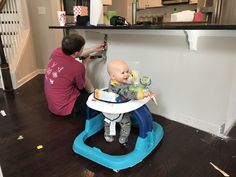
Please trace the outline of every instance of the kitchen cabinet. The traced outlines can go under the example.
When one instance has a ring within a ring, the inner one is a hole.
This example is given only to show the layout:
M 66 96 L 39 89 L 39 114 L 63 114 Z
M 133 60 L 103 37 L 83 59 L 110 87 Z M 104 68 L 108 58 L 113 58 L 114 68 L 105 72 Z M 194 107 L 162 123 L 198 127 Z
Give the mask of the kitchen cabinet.
M 126 20 L 131 23 L 132 21 L 132 1 L 134 0 L 127 0 L 127 11 L 125 12 L 127 12 L 126 16 Z
M 138 3 L 139 3 L 138 6 L 139 9 L 142 9 L 156 7 L 161 7 L 162 5 L 162 0 L 139 0 Z
M 117 15 L 124 17 L 127 21 L 131 23 L 132 19 L 132 1 L 134 0 L 113 0 L 112 3 L 112 5 L 106 6 L 106 11 L 116 11 L 117 13 Z
M 103 1 L 103 5 L 112 5 L 112 0 L 103 0 L 102 3 Z
M 158 7 L 162 6 L 162 0 L 148 0 L 148 7 Z
M 138 9 L 145 9 L 146 8 L 147 0 L 139 0 L 138 3 Z
M 198 0 L 190 0 L 189 3 L 190 4 L 197 4 L 198 2 Z

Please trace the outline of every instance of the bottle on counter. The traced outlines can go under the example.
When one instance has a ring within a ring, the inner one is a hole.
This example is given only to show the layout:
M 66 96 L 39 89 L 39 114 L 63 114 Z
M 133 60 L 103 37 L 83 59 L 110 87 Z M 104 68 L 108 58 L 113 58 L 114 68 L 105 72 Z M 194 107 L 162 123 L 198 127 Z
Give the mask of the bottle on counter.
M 196 22 L 202 22 L 203 20 L 203 14 L 201 13 L 199 8 L 195 11 L 193 21 Z
M 103 15 L 104 19 L 104 24 L 109 26 L 110 24 L 110 20 L 108 19 L 108 15 L 106 14 Z

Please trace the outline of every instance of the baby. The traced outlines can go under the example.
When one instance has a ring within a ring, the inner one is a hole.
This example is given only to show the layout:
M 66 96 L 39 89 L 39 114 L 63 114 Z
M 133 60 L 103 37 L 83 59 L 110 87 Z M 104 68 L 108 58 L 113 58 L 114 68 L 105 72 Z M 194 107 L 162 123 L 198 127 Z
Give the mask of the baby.
M 133 99 L 137 100 L 138 99 L 142 99 L 147 96 L 148 96 L 149 92 L 144 92 L 136 91 L 132 89 L 130 89 L 133 85 L 130 81 L 130 71 L 128 65 L 122 60 L 113 60 L 108 64 L 107 68 L 110 79 L 108 91 L 110 91 L 120 95 L 130 100 Z M 128 137 L 130 133 L 131 127 L 131 123 L 129 113 L 125 113 L 119 123 L 121 127 L 120 132 L 119 143 L 123 144 L 127 142 L 128 141 Z M 114 137 L 110 133 L 110 123 L 105 122 L 104 128 L 105 130 L 104 137 L 107 142 L 110 142 L 114 141 Z

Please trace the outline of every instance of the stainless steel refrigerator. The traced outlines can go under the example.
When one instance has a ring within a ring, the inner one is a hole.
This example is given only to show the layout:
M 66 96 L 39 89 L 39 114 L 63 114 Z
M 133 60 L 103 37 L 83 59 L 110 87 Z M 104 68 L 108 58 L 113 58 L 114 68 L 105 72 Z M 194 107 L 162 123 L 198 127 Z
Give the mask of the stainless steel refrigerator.
M 236 0 L 198 0 L 198 7 L 200 10 L 204 15 L 205 19 L 208 23 L 217 24 L 228 24 L 226 25 L 232 24 L 236 24 Z

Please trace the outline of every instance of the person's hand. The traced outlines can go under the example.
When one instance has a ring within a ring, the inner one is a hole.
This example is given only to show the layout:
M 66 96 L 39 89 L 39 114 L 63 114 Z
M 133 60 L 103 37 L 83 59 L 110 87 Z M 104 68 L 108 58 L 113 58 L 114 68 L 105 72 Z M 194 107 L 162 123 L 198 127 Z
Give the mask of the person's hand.
M 155 95 L 153 92 L 149 92 L 149 97 L 153 100 L 156 105 L 158 105 L 157 102 Z
M 92 61 L 90 57 L 90 55 L 89 55 L 84 59 L 83 58 L 82 63 L 86 65 Z
M 103 51 L 106 50 L 107 47 L 105 43 L 101 43 L 103 44 L 96 44 L 98 45 L 94 46 L 93 51 L 94 52 L 98 53 Z

